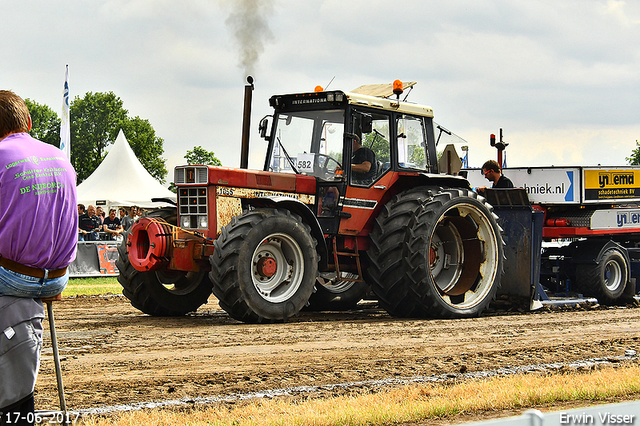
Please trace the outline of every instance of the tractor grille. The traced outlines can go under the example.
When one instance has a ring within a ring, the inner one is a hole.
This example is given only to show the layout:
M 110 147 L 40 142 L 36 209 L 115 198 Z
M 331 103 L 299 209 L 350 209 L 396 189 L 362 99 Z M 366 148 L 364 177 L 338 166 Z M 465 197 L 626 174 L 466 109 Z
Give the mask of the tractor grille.
M 198 184 L 200 185 L 208 183 L 208 168 L 205 166 L 199 166 L 197 167 L 176 167 L 174 170 L 174 182 L 176 185 L 191 184 Z
M 180 227 L 184 229 L 208 229 L 208 199 L 206 187 L 188 187 L 178 189 L 178 198 L 180 222 Z

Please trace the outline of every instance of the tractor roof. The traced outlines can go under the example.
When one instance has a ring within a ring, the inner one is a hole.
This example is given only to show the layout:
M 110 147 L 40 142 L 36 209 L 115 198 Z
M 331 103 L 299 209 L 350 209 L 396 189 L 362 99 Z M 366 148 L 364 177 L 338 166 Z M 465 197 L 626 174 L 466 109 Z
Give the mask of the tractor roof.
M 422 115 L 423 116 L 433 117 L 433 111 L 431 107 L 404 102 L 399 101 L 399 96 L 394 101 L 394 83 L 364 85 L 357 88 L 346 94 L 349 99 L 349 103 L 365 105 L 381 108 Z M 417 82 L 412 81 L 408 82 L 402 82 L 402 87 L 404 90 L 411 89 Z
M 394 96 L 393 83 L 387 83 L 385 84 L 381 84 L 363 85 L 349 92 L 353 93 L 372 96 L 378 97 L 387 98 Z M 418 82 L 402 82 L 403 88 L 405 90 L 412 88 Z
M 410 114 L 414 114 L 433 118 L 433 110 L 431 107 L 399 101 L 394 99 L 371 96 L 350 92 L 344 92 L 350 104 L 355 105 L 369 106 L 370 107 L 401 112 Z
M 364 85 L 357 88 L 350 92 L 344 92 L 339 90 L 329 91 L 324 91 L 320 90 L 315 92 L 280 95 L 273 96 L 270 100 L 270 104 L 277 109 L 288 109 L 292 107 L 304 109 L 316 109 L 326 103 L 330 105 L 338 105 L 347 102 L 352 105 L 357 105 L 370 107 L 390 111 L 395 111 L 409 114 L 413 114 L 433 118 L 433 110 L 431 107 L 402 101 L 399 100 L 399 96 L 394 100 L 395 95 L 392 84 L 376 84 L 374 85 Z M 404 89 L 412 88 L 417 82 L 403 82 Z

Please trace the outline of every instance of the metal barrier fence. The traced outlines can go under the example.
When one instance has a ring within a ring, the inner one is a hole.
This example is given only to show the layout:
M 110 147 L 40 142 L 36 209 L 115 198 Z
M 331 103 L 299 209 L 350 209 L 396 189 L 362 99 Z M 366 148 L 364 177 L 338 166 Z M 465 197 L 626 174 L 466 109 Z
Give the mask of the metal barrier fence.
M 121 243 L 117 241 L 79 241 L 76 258 L 73 263 L 69 266 L 69 274 L 71 278 L 116 276 L 120 274 L 115 264 L 118 256 L 117 246 Z

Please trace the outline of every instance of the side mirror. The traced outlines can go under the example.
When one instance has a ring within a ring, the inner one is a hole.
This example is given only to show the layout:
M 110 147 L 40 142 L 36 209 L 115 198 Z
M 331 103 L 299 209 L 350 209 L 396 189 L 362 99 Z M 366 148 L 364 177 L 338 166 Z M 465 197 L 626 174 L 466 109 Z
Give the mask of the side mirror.
M 266 140 L 269 140 L 271 136 L 268 132 L 269 132 L 270 125 L 270 121 L 269 119 L 273 117 L 269 115 L 270 116 L 266 116 L 260 121 L 258 129 L 259 129 L 260 137 Z
M 362 129 L 362 133 L 363 133 L 367 134 L 372 132 L 373 130 L 373 119 L 371 115 L 367 114 L 363 114 L 362 117 L 362 123 L 361 121 Z

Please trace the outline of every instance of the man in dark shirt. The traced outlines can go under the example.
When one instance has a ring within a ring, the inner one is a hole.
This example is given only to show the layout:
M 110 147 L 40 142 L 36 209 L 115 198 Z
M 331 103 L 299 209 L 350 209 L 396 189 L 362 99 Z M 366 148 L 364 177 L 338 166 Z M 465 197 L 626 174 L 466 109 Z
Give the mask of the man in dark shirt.
M 113 207 L 109 211 L 109 216 L 104 219 L 103 226 L 103 230 L 107 233 L 108 239 L 112 240 L 116 240 L 119 235 L 123 232 L 123 227 L 122 227 L 120 219 L 116 217 L 116 211 Z
M 87 212 L 84 211 L 84 205 L 79 203 L 78 208 L 78 214 L 79 216 L 78 221 L 79 241 L 94 241 L 98 240 L 98 235 L 97 231 L 99 230 L 100 226 L 95 215 L 95 209 L 91 204 Z
M 497 161 L 493 160 L 488 160 L 483 164 L 482 168 L 482 172 L 486 179 L 492 182 L 492 188 L 505 189 L 514 188 L 514 185 L 510 179 L 503 175 L 500 166 Z M 484 194 L 486 187 L 482 186 L 477 188 L 477 193 Z
M 359 138 L 355 137 L 353 140 L 353 153 L 351 162 L 352 178 L 352 183 L 362 185 L 367 185 L 373 182 L 377 171 L 377 164 L 374 152 L 369 148 L 362 146 Z

